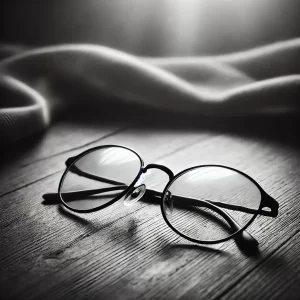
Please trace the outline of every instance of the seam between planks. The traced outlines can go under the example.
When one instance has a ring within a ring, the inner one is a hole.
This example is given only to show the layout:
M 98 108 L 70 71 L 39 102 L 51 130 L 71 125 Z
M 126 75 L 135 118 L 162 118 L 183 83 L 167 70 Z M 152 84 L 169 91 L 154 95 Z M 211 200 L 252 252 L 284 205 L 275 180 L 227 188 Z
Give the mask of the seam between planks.
M 129 128 L 131 127 L 129 126 L 128 126 L 111 133 L 104 136 L 99 139 L 93 141 L 77 147 L 57 153 L 53 155 L 37 160 L 27 164 L 21 166 L 22 168 L 40 161 L 46 160 L 53 157 L 80 149 L 98 142 L 104 139 L 108 138 Z M 194 141 L 190 143 L 188 143 L 168 153 L 166 153 L 156 158 L 156 160 L 159 160 L 169 156 L 178 152 L 179 151 L 186 149 L 193 145 L 196 145 L 205 141 L 216 137 L 220 135 L 219 134 L 213 137 L 201 138 L 200 141 L 196 142 Z M 25 187 L 27 187 L 35 183 L 54 175 L 63 171 L 65 169 L 61 169 L 61 170 L 55 172 L 36 180 L 31 182 L 12 190 L 0 195 L 0 198 L 19 190 Z
M 22 165 L 21 168 L 31 165 L 38 162 L 64 154 L 76 150 L 80 149 L 98 142 L 102 140 L 110 137 L 127 129 L 131 127 L 129 125 L 128 127 L 124 127 L 111 133 L 101 137 L 101 138 L 94 140 L 90 142 L 77 147 L 71 148 L 71 149 L 56 153 L 56 154 L 45 157 L 31 162 L 27 164 Z M 31 182 L 12 190 L 0 195 L 0 198 L 23 188 L 47 178 L 56 174 L 63 171 L 65 169 L 61 169 L 61 170 L 55 172 L 36 180 Z
M 30 165 L 41 161 L 46 160 L 49 158 L 55 157 L 59 155 L 63 154 L 76 150 L 80 149 L 98 142 L 106 138 L 108 138 L 127 129 L 131 127 L 132 125 L 131 126 L 127 126 L 119 129 L 103 136 L 100 138 L 87 143 L 76 147 L 70 148 L 70 149 L 55 153 L 55 154 L 40 158 L 41 159 L 34 160 L 29 163 L 28 163 L 21 165 L 22 168 Z M 135 125 L 137 125 L 136 123 Z
M 65 251 L 69 248 L 72 247 L 77 244 L 81 241 L 90 236 L 101 230 L 110 226 L 111 226 L 111 224 L 116 222 L 131 215 L 136 213 L 138 211 L 143 209 L 148 206 L 146 204 L 136 210 L 133 211 L 114 221 L 109 224 L 105 225 L 101 228 L 91 233 L 87 234 L 83 234 L 77 238 L 61 249 L 58 250 L 53 252 L 47 253 L 49 254 L 43 257 L 46 258 L 56 258 L 57 255 L 59 255 Z M 85 257 L 89 255 L 93 252 L 98 250 L 107 245 L 107 244 L 103 245 L 99 245 L 91 251 L 86 252 L 85 254 L 65 265 L 61 268 L 56 270 L 56 271 L 51 273 L 51 277 L 52 276 L 56 274 L 69 267 L 73 263 L 80 260 Z M 29 287 L 29 288 L 37 285 L 42 282 L 45 278 L 45 276 L 44 275 L 41 279 L 36 282 L 32 283 Z M 151 221 L 153 219 L 148 219 L 138 224 L 137 228 L 141 225 Z M 110 240 L 109 243 L 111 243 L 119 237 L 115 237 Z M 175 237 L 175 241 L 179 239 L 181 237 Z M 123 240 L 125 241 L 127 239 L 126 236 Z M 19 293 L 15 295 L 14 296 L 20 295 L 19 294 Z
M 247 272 L 237 280 L 233 283 L 227 288 L 219 295 L 212 299 L 215 300 L 219 300 L 223 297 L 234 287 L 246 278 L 265 262 L 267 260 L 283 247 L 286 244 L 295 236 L 300 232 L 300 230 L 298 229 L 290 236 L 284 241 L 275 249 L 268 255 L 263 259 L 253 268 Z
M 31 182 L 19 187 L 5 193 L 1 195 L 0 194 L 0 198 L 5 196 L 9 194 L 17 191 L 21 189 L 29 186 L 33 184 L 43 180 L 54 175 L 63 171 L 64 170 L 61 170 L 57 171 L 53 173 L 47 175 Z
M 194 146 L 205 141 L 219 137 L 222 133 L 218 134 L 213 135 L 215 136 L 208 136 L 205 138 L 202 137 L 201 139 L 196 142 L 195 141 L 188 143 L 187 143 L 180 147 L 162 155 L 157 157 L 156 160 L 159 161 L 161 159 L 165 158 L 174 154 L 185 149 L 190 148 L 190 146 Z

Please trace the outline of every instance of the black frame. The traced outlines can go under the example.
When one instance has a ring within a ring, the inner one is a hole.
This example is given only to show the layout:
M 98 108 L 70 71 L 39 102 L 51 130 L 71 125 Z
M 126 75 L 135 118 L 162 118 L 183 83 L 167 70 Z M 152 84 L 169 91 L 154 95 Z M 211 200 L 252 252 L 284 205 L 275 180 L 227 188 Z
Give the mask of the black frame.
M 143 170 L 144 162 L 138 153 L 137 153 L 131 149 L 123 146 L 113 145 L 102 145 L 104 146 L 99 146 L 91 148 L 85 151 L 74 157 L 71 157 L 67 159 L 66 164 L 67 167 L 62 176 L 59 183 L 58 192 L 62 204 L 70 210 L 79 213 L 88 213 L 97 211 L 103 209 L 119 200 L 120 199 L 133 187 L 138 180 L 141 175 L 144 171 Z M 84 156 L 91 152 L 108 147 L 116 147 L 125 149 L 130 151 L 134 153 L 139 159 L 141 164 L 140 169 L 137 175 L 132 183 L 121 193 L 110 201 L 100 207 L 96 207 L 91 209 L 83 210 L 74 209 L 74 208 L 68 206 L 63 200 L 60 191 L 65 177 L 73 164 Z
M 205 167 L 220 167 L 234 171 L 244 176 L 252 182 L 259 190 L 261 194 L 261 198 L 260 205 L 257 211 L 246 225 L 236 232 L 226 238 L 220 240 L 214 241 L 201 241 L 200 244 L 214 244 L 224 242 L 229 240 L 233 238 L 246 230 L 251 224 L 258 215 L 267 215 L 262 213 L 263 212 L 262 208 L 267 207 L 271 209 L 269 216 L 275 217 L 278 215 L 278 211 L 279 205 L 276 200 L 266 193 L 258 183 L 252 178 L 248 175 L 236 169 L 227 166 L 215 164 L 208 164 L 204 165 L 200 165 L 189 168 L 182 171 L 177 174 L 166 186 L 163 192 L 163 198 L 168 190 L 168 189 L 177 178 L 190 171 L 198 168 Z M 171 229 L 181 236 L 190 241 L 195 243 L 199 243 L 199 241 L 189 237 L 180 232 L 175 228 L 171 224 L 166 216 L 165 212 L 163 208 L 163 200 L 161 206 L 161 210 L 165 221 Z
M 159 193 L 161 198 L 161 211 L 164 219 L 168 226 L 175 232 L 182 237 L 194 243 L 201 244 L 215 244 L 227 241 L 238 236 L 243 236 L 244 239 L 250 242 L 258 244 L 258 243 L 250 234 L 245 231 L 252 223 L 257 216 L 260 215 L 275 217 L 278 215 L 278 211 L 279 205 L 276 200 L 266 193 L 260 185 L 252 178 L 248 175 L 236 169 L 227 166 L 215 164 L 198 165 L 184 170 L 175 175 L 173 173 L 170 169 L 165 166 L 157 164 L 149 164 L 144 168 L 144 162 L 138 153 L 128 147 L 116 145 L 103 145 L 101 146 L 94 147 L 85 151 L 74 157 L 68 158 L 66 162 L 67 167 L 60 180 L 58 188 L 58 192 L 61 203 L 71 211 L 79 213 L 88 213 L 97 211 L 103 209 L 119 200 L 130 192 L 143 173 L 152 168 L 159 169 L 164 172 L 169 176 L 169 181 L 165 187 L 162 194 L 161 193 L 149 190 L 154 193 L 155 197 Z M 185 235 L 172 226 L 167 217 L 163 206 L 164 204 L 164 199 L 169 188 L 175 180 L 184 174 L 190 171 L 202 167 L 219 167 L 231 170 L 236 172 L 247 178 L 249 180 L 257 187 L 261 194 L 261 199 L 259 208 L 247 224 L 234 233 L 223 239 L 215 241 L 202 241 L 191 238 Z M 110 147 L 116 147 L 125 149 L 130 151 L 136 155 L 140 162 L 140 169 L 137 175 L 131 184 L 116 197 L 99 207 L 83 210 L 75 209 L 67 205 L 63 199 L 61 193 L 61 189 L 65 178 L 71 167 L 81 158 L 89 153 L 105 148 L 109 148 Z M 270 211 L 263 210 L 264 206 L 270 209 Z

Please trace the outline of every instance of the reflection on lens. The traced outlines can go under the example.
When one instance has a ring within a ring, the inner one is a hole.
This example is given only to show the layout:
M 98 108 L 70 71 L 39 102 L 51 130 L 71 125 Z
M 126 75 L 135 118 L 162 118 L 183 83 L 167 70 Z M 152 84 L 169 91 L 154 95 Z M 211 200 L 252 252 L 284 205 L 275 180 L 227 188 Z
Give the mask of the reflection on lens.
M 138 174 L 141 168 L 141 160 L 135 153 L 125 148 L 114 146 L 110 146 L 94 150 L 88 153 L 73 163 L 70 167 L 63 180 L 60 191 L 61 198 L 66 205 L 73 209 L 82 210 L 87 210 L 101 207 L 120 195 L 134 180 Z
M 259 208 L 261 200 L 261 193 L 257 186 L 245 176 L 235 171 L 225 167 L 209 166 L 205 166 L 195 168 L 179 176 L 168 188 L 168 197 L 164 197 L 164 203 L 163 207 L 165 216 L 173 227 L 186 236 L 199 241 L 209 242 L 222 240 L 233 234 L 248 224 L 256 213 Z

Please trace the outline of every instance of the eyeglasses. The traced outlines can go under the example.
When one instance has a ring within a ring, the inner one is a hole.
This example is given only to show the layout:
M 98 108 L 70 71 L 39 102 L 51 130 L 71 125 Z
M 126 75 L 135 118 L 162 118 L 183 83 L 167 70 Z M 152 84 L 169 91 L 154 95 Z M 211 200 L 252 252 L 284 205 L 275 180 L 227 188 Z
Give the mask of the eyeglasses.
M 164 220 L 177 234 L 193 242 L 203 244 L 213 244 L 226 241 L 232 238 L 242 237 L 244 241 L 259 243 L 245 229 L 251 224 L 258 215 L 277 217 L 279 205 L 272 197 L 268 195 L 256 181 L 242 172 L 226 166 L 216 165 L 201 165 L 184 170 L 176 175 L 167 167 L 159 164 L 150 164 L 144 167 L 144 162 L 136 152 L 126 147 L 114 145 L 106 145 L 87 150 L 75 157 L 69 158 L 66 162 L 67 167 L 60 181 L 58 191 L 62 204 L 72 211 L 79 213 L 86 213 L 101 210 L 119 200 L 123 199 L 125 205 L 130 205 L 141 199 L 148 198 L 159 199 Z M 145 175 L 150 173 L 150 169 L 158 169 L 168 174 L 169 180 L 162 192 L 147 188 L 145 182 Z

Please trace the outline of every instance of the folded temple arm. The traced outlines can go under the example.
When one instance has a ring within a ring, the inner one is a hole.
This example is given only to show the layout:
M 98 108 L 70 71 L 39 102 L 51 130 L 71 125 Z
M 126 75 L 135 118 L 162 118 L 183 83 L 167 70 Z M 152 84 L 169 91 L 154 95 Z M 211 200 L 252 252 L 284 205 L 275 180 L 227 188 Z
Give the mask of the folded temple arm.
M 274 212 L 255 209 L 227 203 L 216 201 L 209 200 L 205 199 L 205 200 L 196 199 L 174 195 L 173 194 L 174 199 L 185 201 L 183 202 L 188 205 L 198 206 L 200 202 L 204 201 L 208 203 L 212 204 L 217 207 L 228 209 L 234 211 L 238 211 L 250 214 L 255 214 L 257 213 L 261 215 L 268 216 L 275 216 Z M 79 199 L 79 197 L 86 197 L 98 194 L 103 193 L 120 190 L 124 190 L 128 187 L 125 185 L 118 186 L 106 188 L 92 189 L 66 192 L 61 193 L 64 199 L 70 201 L 74 201 Z M 154 190 L 148 189 L 146 191 L 146 195 L 150 195 L 160 197 L 163 195 L 161 193 Z

